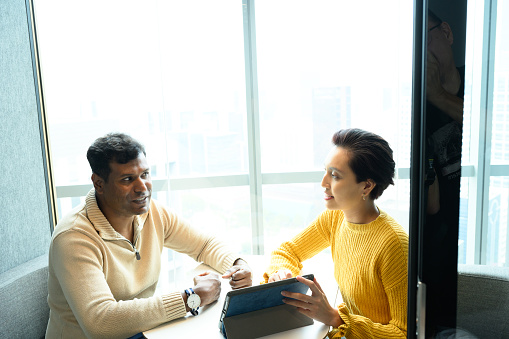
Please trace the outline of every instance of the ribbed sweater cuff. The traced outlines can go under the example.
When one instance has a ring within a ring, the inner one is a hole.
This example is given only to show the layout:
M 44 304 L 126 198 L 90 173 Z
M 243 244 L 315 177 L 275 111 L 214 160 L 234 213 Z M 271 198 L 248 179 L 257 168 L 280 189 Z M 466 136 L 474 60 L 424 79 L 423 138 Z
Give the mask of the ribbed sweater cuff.
M 348 315 L 349 313 L 345 303 L 341 303 L 338 307 L 338 310 L 340 318 L 344 321 L 344 324 L 340 325 L 336 330 L 337 330 L 337 338 L 346 337 L 348 332 L 349 332 L 350 326 L 350 319 Z M 336 338 L 336 336 L 333 337 Z
M 223 262 L 222 269 L 221 273 L 224 273 L 233 266 L 233 264 L 236 260 L 240 258 L 241 257 L 237 257 L 229 255 L 228 255 Z
M 167 320 L 168 321 L 178 318 L 183 317 L 187 314 L 186 309 L 181 293 L 177 292 L 171 292 L 173 293 L 166 294 L 162 296 L 162 300 L 164 309 L 166 314 Z

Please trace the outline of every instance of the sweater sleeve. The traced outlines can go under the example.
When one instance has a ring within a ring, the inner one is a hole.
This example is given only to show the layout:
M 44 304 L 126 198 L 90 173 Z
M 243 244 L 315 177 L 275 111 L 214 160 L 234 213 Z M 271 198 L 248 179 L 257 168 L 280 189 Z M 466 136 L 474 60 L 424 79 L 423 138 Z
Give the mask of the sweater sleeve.
M 210 266 L 221 273 L 226 272 L 240 256 L 234 254 L 226 244 L 213 236 L 191 226 L 187 221 L 173 213 L 169 212 L 164 209 L 163 213 L 166 220 L 164 246 L 181 253 L 188 255 L 198 262 L 202 262 Z
M 282 243 L 279 248 L 273 251 L 271 255 L 271 260 L 269 266 L 264 274 L 264 281 L 268 282 L 269 277 L 275 272 L 282 269 L 287 269 L 291 271 L 294 276 L 298 275 L 303 267 L 302 262 L 314 256 L 329 246 L 330 246 L 330 239 L 331 221 L 329 211 L 326 211 L 321 214 L 305 229 L 298 234 L 290 241 Z
M 50 275 L 54 275 L 60 284 L 49 288 L 62 290 L 49 292 L 54 295 L 62 295 L 86 336 L 90 338 L 125 338 L 139 332 L 147 330 L 165 322 L 184 316 L 187 312 L 180 293 L 170 293 L 166 295 L 128 300 L 116 300 L 113 295 L 105 278 L 105 272 L 109 269 L 105 263 L 101 251 L 107 250 L 87 235 L 78 231 L 65 231 L 53 239 L 49 253 L 51 262 Z

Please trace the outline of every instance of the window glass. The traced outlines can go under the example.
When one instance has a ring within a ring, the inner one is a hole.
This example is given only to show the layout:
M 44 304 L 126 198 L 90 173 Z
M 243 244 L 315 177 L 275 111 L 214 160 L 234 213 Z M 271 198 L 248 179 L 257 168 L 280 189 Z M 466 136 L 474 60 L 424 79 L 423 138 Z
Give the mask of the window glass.
M 487 225 L 486 253 L 486 265 L 509 266 L 509 252 L 507 246 L 509 242 L 508 226 L 509 224 L 508 214 L 509 198 L 509 177 L 505 176 L 495 177 L 491 176 L 490 180 Z
M 90 183 L 90 170 L 85 154 L 92 141 L 110 131 L 127 132 L 145 144 L 153 180 L 223 176 L 228 183 L 228 176 L 248 173 L 246 90 L 242 1 L 174 1 L 148 0 L 142 3 L 130 0 L 71 2 L 60 0 L 34 0 L 45 105 L 48 122 L 53 170 L 58 192 L 67 192 L 58 199 L 60 217 L 82 202 Z M 256 1 L 256 52 L 260 130 L 261 156 L 261 172 L 252 175 L 283 171 L 296 172 L 322 170 L 332 134 L 340 128 L 359 127 L 382 135 L 393 147 L 397 167 L 409 167 L 412 40 L 412 3 L 404 0 L 372 1 L 370 12 L 361 4 L 324 0 L 309 2 L 269 1 Z M 250 253 L 254 242 L 264 242 L 268 250 L 293 229 L 293 233 L 305 227 L 323 208 L 321 184 L 262 185 L 263 225 L 251 225 L 251 193 L 249 186 L 236 186 L 232 178 L 232 186 L 193 190 L 181 187 L 173 192 L 170 184 L 160 184 L 153 197 L 173 209 L 198 226 L 227 237 L 239 253 Z M 409 190 L 408 174 L 385 192 L 378 204 L 403 225 L 408 222 Z M 264 227 L 264 239 L 252 239 L 252 228 Z
M 491 141 L 491 164 L 500 164 L 509 165 L 509 22 L 506 21 L 509 16 L 509 3 L 500 0 L 497 4 L 497 20 L 494 65 L 493 114 Z M 497 184 L 502 182 L 500 179 Z
M 192 225 L 212 234 L 225 241 L 235 252 L 243 254 L 251 254 L 252 244 L 251 218 L 250 203 L 249 186 L 241 186 L 237 187 L 228 187 L 172 191 L 170 186 L 170 201 L 168 207 L 189 221 Z
M 263 185 L 263 192 L 264 224 L 265 252 L 268 253 L 277 248 L 282 242 L 291 240 L 296 235 L 307 227 L 324 209 L 323 194 L 323 190 L 319 183 L 314 184 L 294 184 L 272 185 Z
M 246 172 L 247 162 L 244 64 L 241 4 L 237 1 L 189 1 L 173 2 L 150 0 L 142 3 L 133 1 L 101 1 L 73 2 L 54 0 L 49 3 L 36 1 L 36 14 L 43 82 L 56 186 L 90 182 L 90 170 L 85 157 L 86 151 L 93 140 L 111 131 L 120 131 L 128 133 L 139 139 L 150 151 L 151 164 L 157 167 L 152 177 L 219 174 Z
M 263 172 L 303 171 L 323 168 L 323 161 L 331 146 L 330 141 L 332 133 L 342 128 L 358 127 L 380 134 L 391 143 L 399 166 L 409 166 L 410 135 L 410 112 L 412 57 L 412 3 L 407 1 L 371 2 L 367 11 L 365 2 L 324 0 L 305 2 L 272 0 L 256 2 L 257 63 L 259 86 L 262 168 Z
M 264 227 L 265 249 L 267 254 L 278 247 L 282 242 L 291 240 L 296 235 L 303 230 L 325 210 L 324 197 L 324 191 L 320 182 L 313 184 L 295 184 L 273 185 L 264 185 L 263 190 Z M 408 206 L 409 188 L 409 179 L 405 180 L 395 180 L 395 185 L 387 188 L 382 195 L 376 202 L 379 207 L 392 217 L 408 232 L 409 212 Z
M 509 45 L 509 24 L 507 20 L 509 16 L 509 3 L 500 0 L 497 4 L 496 38 L 495 43 L 493 92 L 492 97 L 493 103 L 491 139 L 491 165 L 504 166 L 501 170 L 496 171 L 494 167 L 490 170 L 491 176 L 489 182 L 489 198 L 488 205 L 485 210 L 488 214 L 485 218 L 487 225 L 487 232 L 485 258 L 487 265 L 509 266 L 509 253 L 507 247 L 509 238 L 508 234 L 509 184 L 509 177 L 497 175 L 493 172 L 509 173 Z

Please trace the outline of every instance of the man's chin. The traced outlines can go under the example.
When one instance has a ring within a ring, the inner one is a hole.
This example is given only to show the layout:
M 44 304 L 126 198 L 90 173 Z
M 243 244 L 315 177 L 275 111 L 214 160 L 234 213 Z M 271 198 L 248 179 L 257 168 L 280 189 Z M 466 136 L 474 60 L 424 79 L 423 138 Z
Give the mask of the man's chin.
M 136 204 L 135 202 L 135 209 L 134 207 L 133 212 L 135 215 L 139 215 L 144 214 L 148 212 L 150 207 L 150 197 L 148 197 L 144 202 L 143 204 Z

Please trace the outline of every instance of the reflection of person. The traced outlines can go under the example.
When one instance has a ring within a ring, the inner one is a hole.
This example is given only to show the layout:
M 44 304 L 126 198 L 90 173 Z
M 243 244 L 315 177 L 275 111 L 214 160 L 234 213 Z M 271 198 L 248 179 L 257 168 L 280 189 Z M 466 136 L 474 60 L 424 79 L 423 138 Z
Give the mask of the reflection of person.
M 460 190 L 463 107 L 464 81 L 464 67 L 456 67 L 452 48 L 453 34 L 450 26 L 435 15 L 432 11 L 428 11 L 428 19 L 426 109 L 426 123 L 428 146 L 427 154 L 433 163 L 433 174 L 428 193 L 426 226 L 423 231 L 424 242 L 427 244 L 422 253 L 423 263 L 422 272 L 424 281 L 427 285 L 427 303 L 426 336 L 432 336 L 442 328 L 454 328 L 456 315 L 456 277 Z
M 464 69 L 456 67 L 451 46 L 453 42 L 453 33 L 448 23 L 441 21 L 432 11 L 428 11 L 428 20 L 427 63 L 427 84 L 426 88 L 427 110 L 427 132 L 430 151 L 428 153 L 433 160 L 433 165 L 439 180 L 435 180 L 430 187 L 428 201 L 428 214 L 436 214 L 440 209 L 441 204 L 447 204 L 452 199 L 457 201 L 457 197 L 445 196 L 445 194 L 456 194 L 458 191 L 450 191 L 449 186 L 458 186 L 461 172 L 461 130 L 463 115 Z M 452 211 L 442 211 L 448 214 Z
M 230 278 L 232 288 L 251 286 L 251 270 L 244 261 L 231 253 L 223 243 L 193 228 L 186 222 L 151 199 L 152 188 L 149 168 L 142 145 L 128 135 L 116 133 L 97 139 L 89 148 L 87 155 L 93 173 L 92 180 L 94 187 L 87 195 L 85 203 L 76 208 L 59 222 L 53 234 L 49 255 L 49 295 L 50 317 L 46 334 L 46 338 L 79 338 L 86 337 L 125 338 L 176 318 L 185 316 L 188 311 L 197 314 L 197 307 L 209 304 L 218 299 L 221 285 L 218 274 L 210 272 L 194 277 L 194 286 L 184 292 L 171 292 L 158 296 L 154 295 L 160 272 L 161 256 L 163 246 L 188 255 L 209 265 L 220 272 L 226 272 L 222 278 Z
M 302 267 L 302 262 L 330 246 L 334 265 L 334 274 L 344 301 L 336 310 L 329 304 L 316 278 L 312 282 L 297 276 L 298 280 L 308 285 L 312 292 L 311 296 L 295 293 L 283 294 L 296 300 L 285 299 L 288 304 L 297 306 L 300 312 L 333 328 L 328 334 L 329 339 L 344 336 L 351 338 L 406 338 L 407 320 L 407 283 L 408 235 L 396 221 L 378 207 L 374 202 L 393 181 L 395 167 L 390 146 L 380 136 L 358 129 L 346 129 L 335 133 L 332 140 L 334 145 L 326 160 L 326 170 L 322 182 L 325 192 L 325 202 L 327 210 L 320 214 L 315 221 L 291 240 L 284 243 L 272 253 L 271 262 L 264 276 L 266 282 L 276 281 L 298 275 Z

